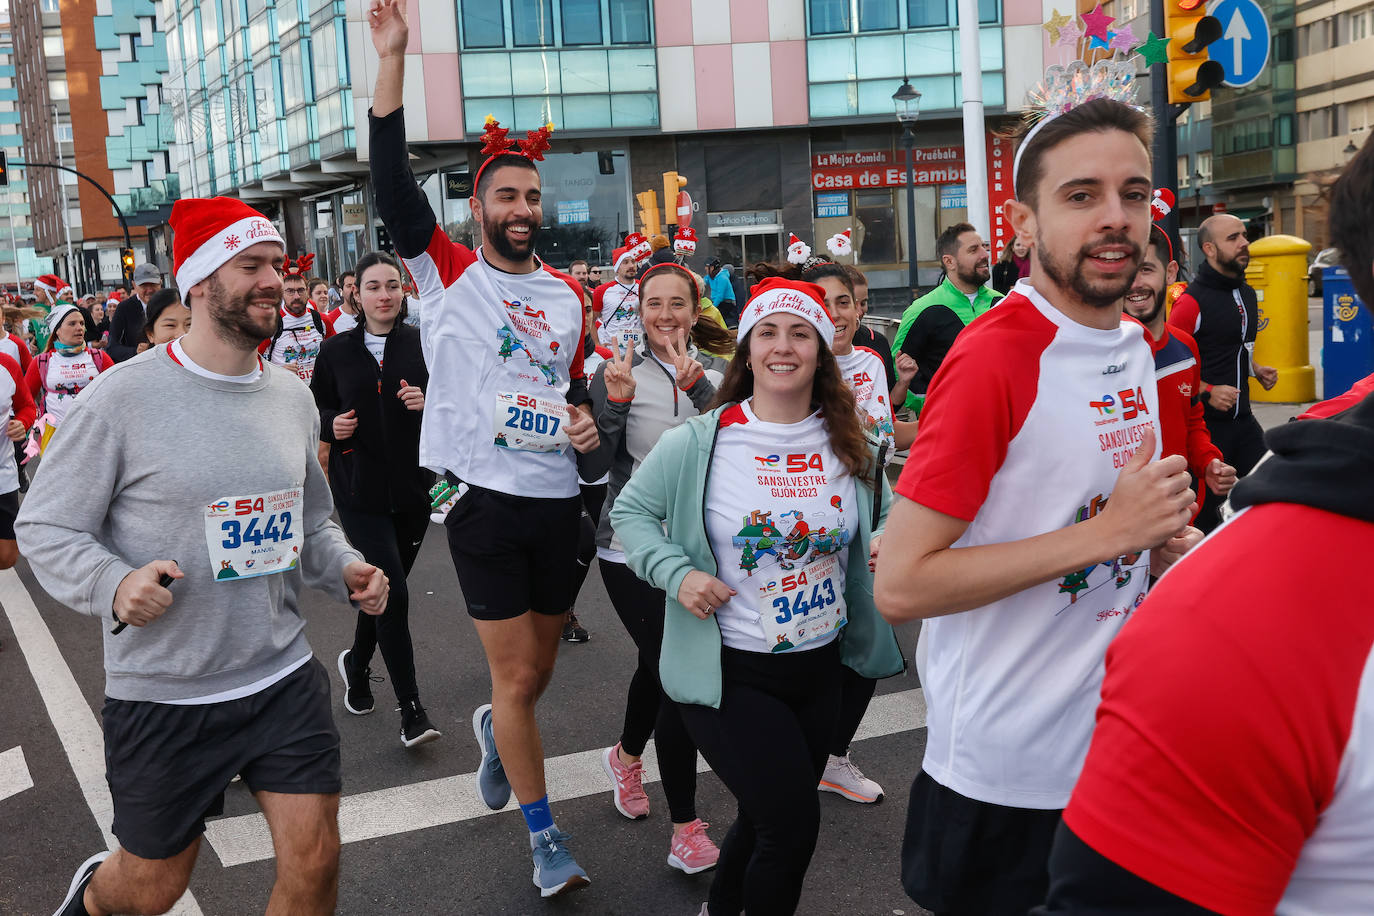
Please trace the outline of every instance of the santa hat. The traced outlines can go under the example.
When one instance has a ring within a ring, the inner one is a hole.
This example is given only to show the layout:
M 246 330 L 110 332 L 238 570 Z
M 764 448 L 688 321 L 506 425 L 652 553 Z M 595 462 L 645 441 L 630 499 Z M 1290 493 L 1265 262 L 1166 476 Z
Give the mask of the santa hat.
M 70 286 L 63 280 L 54 274 L 46 274 L 40 276 L 34 280 L 33 285 L 35 289 L 44 291 L 55 298 L 61 292 L 70 292 Z
M 827 249 L 833 257 L 842 257 L 852 254 L 851 229 L 847 229 L 829 238 L 826 243 Z
M 106 300 L 105 304 L 107 308 L 112 305 L 117 305 L 123 300 L 123 291 L 119 289 L 115 289 Z
M 787 259 L 789 263 L 801 265 L 811 256 L 811 248 L 794 234 L 789 234 L 787 250 Z
M 835 325 L 825 306 L 825 290 L 817 284 L 771 276 L 755 286 L 752 295 L 740 317 L 736 339 L 742 343 L 758 321 L 771 315 L 782 312 L 800 316 L 815 326 L 821 339 L 828 347 L 832 345 L 835 333 Z
M 683 227 L 676 231 L 673 241 L 673 248 L 675 253 L 683 257 L 689 257 L 696 253 L 697 241 L 695 230 L 689 227 Z
M 624 251 L 637 262 L 643 261 L 652 255 L 653 248 L 648 239 L 643 235 L 637 232 L 632 232 L 625 237 Z
M 184 302 L 192 287 L 204 280 L 238 253 L 259 243 L 270 242 L 285 250 L 285 243 L 275 227 L 265 216 L 240 200 L 226 197 L 204 198 L 181 198 L 174 203 L 169 219 L 174 234 L 173 253 L 175 279 Z

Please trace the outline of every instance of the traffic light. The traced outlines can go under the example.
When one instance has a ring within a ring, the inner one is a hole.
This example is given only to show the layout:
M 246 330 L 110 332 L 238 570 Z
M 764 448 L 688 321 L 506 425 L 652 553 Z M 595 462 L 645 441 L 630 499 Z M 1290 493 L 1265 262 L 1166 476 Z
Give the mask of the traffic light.
M 639 216 L 642 234 L 648 239 L 661 233 L 660 222 L 660 214 L 656 191 L 650 190 L 636 195 L 640 207 Z
M 1220 63 L 1209 59 L 1208 46 L 1222 38 L 1224 29 L 1218 18 L 1205 14 L 1205 9 L 1193 0 L 1166 0 L 1166 30 L 1169 41 L 1167 71 L 1169 103 L 1184 104 L 1209 100 L 1211 90 L 1220 86 L 1225 77 L 1224 68 Z
M 9 181 L 7 166 L 7 156 L 5 152 L 0 151 L 0 187 L 8 187 Z
M 677 217 L 677 204 L 681 189 L 687 185 L 687 178 L 679 175 L 675 170 L 662 173 L 664 193 L 663 201 L 665 219 L 673 225 L 677 225 L 679 221 Z
M 135 256 L 133 248 L 125 248 L 121 250 L 121 264 L 125 289 L 131 290 L 135 266 Z

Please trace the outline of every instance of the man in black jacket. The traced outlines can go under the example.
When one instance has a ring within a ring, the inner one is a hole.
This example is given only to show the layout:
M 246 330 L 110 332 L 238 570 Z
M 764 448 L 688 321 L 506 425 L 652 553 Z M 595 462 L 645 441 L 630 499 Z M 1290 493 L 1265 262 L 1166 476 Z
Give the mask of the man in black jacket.
M 1185 292 L 1177 299 L 1168 322 L 1195 337 L 1200 357 L 1205 421 L 1211 437 L 1226 461 L 1244 477 L 1264 453 L 1263 431 L 1251 411 L 1248 379 L 1253 375 L 1267 391 L 1277 382 L 1277 370 L 1254 363 L 1253 350 L 1260 319 L 1256 293 L 1245 281 L 1245 271 L 1250 259 L 1244 224 L 1234 216 L 1219 213 L 1203 222 L 1197 235 L 1206 260 Z M 1207 533 L 1219 524 L 1219 509 L 1224 498 L 1208 493 L 1195 525 Z
M 146 307 L 153 294 L 162 288 L 162 276 L 154 264 L 146 263 L 135 268 L 133 279 L 135 295 L 129 296 L 121 301 L 110 323 L 110 335 L 106 353 L 116 362 L 127 360 L 149 346 L 144 330 Z

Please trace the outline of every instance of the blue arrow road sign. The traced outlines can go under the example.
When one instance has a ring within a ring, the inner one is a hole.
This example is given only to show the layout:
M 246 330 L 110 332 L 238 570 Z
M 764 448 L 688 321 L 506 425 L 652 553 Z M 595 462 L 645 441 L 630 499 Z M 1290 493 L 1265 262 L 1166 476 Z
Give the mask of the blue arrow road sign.
M 1214 0 L 1209 6 L 1209 13 L 1220 21 L 1223 29 L 1222 38 L 1208 46 L 1208 57 L 1222 64 L 1225 74 L 1223 85 L 1236 88 L 1251 84 L 1258 78 L 1268 61 L 1271 43 L 1271 30 L 1265 14 L 1255 0 Z

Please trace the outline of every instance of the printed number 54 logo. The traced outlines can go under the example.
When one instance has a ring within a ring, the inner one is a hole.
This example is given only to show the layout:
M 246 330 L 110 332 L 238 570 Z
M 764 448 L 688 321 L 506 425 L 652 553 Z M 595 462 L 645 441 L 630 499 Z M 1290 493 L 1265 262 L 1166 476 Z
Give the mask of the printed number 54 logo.
M 1121 409 L 1121 419 L 1130 420 L 1141 414 L 1149 414 L 1148 406 L 1144 395 L 1143 388 L 1139 387 L 1134 390 L 1128 389 L 1119 391 L 1114 395 L 1110 393 L 1104 394 L 1100 399 L 1090 401 L 1090 406 L 1094 408 L 1099 416 L 1115 416 L 1117 410 Z

